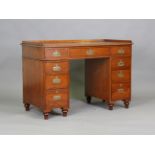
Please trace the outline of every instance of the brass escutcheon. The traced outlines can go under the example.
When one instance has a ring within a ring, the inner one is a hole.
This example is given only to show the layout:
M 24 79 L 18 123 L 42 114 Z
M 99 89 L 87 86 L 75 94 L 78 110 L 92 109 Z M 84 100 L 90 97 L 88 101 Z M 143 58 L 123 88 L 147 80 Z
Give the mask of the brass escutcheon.
M 124 84 L 119 84 L 120 87 L 124 86 L 122 85 Z
M 54 64 L 56 65 L 52 67 L 52 70 L 56 72 L 61 71 L 61 67 L 57 64 Z
M 120 70 L 118 74 L 117 74 L 119 78 L 123 78 L 124 76 L 123 72 L 121 71 Z
M 91 49 L 88 49 L 86 52 L 87 55 L 93 55 L 94 53 L 95 52 Z
M 56 76 L 53 80 L 52 78 L 52 83 L 56 84 L 60 84 L 61 83 L 61 79 L 60 78 Z
M 52 56 L 55 57 L 60 57 L 61 55 L 61 53 L 60 52 L 56 50 L 57 51 L 52 52 Z
M 58 101 L 61 100 L 61 96 L 59 95 L 54 95 L 53 98 L 54 101 Z
M 125 50 L 122 48 L 121 48 L 117 51 L 119 55 L 120 53 L 121 55 L 125 53 Z
M 120 88 L 116 90 L 120 93 L 123 93 L 124 91 L 124 89 L 122 88 Z
M 125 63 L 121 60 L 120 60 L 117 65 L 117 66 L 121 67 L 125 65 Z

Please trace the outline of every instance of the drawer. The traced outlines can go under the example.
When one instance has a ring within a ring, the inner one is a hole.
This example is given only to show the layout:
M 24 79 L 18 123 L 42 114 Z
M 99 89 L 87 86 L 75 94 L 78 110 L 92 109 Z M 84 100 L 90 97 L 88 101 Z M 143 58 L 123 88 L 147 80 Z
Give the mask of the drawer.
M 130 99 L 130 84 L 128 83 L 123 84 L 125 83 L 120 83 L 118 84 L 112 84 L 112 100 L 117 100 Z
M 126 56 L 131 56 L 131 47 L 127 46 L 118 46 L 120 47 L 116 46 L 118 47 L 112 47 L 111 50 L 111 55 L 114 56 L 121 56 L 119 57 Z
M 112 82 L 130 82 L 130 70 L 115 70 L 117 71 L 112 71 Z
M 68 73 L 69 71 L 69 62 L 65 61 L 67 62 L 46 62 L 45 65 L 45 70 L 46 74 L 53 74 L 64 73 Z
M 131 62 L 131 58 L 129 57 L 125 57 L 121 58 L 113 57 L 111 63 L 112 70 L 113 69 L 119 69 L 130 68 Z
M 45 48 L 45 58 L 49 60 L 53 60 L 64 59 L 68 58 L 68 49 L 66 48 Z
M 71 50 L 70 48 L 69 54 L 70 58 L 89 58 L 94 57 L 92 58 L 97 57 L 103 57 L 108 56 L 110 55 L 109 48 L 72 48 Z
M 46 89 L 50 89 L 61 88 L 67 88 L 69 84 L 69 75 L 68 74 L 65 74 L 61 75 L 50 75 L 46 76 Z
M 58 89 L 59 90 L 54 90 L 47 93 L 46 96 L 46 102 L 47 106 L 55 108 L 69 107 L 69 94 L 67 89 L 62 90 Z

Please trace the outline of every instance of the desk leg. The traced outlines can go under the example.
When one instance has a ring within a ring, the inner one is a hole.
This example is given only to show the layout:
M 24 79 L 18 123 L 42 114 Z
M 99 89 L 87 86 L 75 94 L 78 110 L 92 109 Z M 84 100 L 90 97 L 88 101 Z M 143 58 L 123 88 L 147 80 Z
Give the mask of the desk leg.
M 62 108 L 62 112 L 64 117 L 66 117 L 68 112 L 68 109 L 66 109 Z
M 48 120 L 48 117 L 49 113 L 47 112 L 43 112 L 44 118 L 46 120 Z
M 28 103 L 24 103 L 25 110 L 28 111 L 30 110 L 30 104 Z
M 109 110 L 113 110 L 114 103 L 110 102 L 108 104 Z
M 123 100 L 125 107 L 125 108 L 129 108 L 129 101 L 127 100 Z
M 86 96 L 87 103 L 91 103 L 91 96 Z

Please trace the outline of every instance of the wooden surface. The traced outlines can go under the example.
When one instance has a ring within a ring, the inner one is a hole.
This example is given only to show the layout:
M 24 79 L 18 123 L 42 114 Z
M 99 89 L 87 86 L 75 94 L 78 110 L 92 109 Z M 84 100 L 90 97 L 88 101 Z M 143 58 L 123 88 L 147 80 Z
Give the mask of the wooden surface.
M 107 46 L 124 45 L 130 45 L 133 43 L 129 40 L 119 40 L 103 39 L 97 39 L 95 40 L 39 40 L 33 41 L 35 40 L 31 41 L 23 41 L 22 44 L 23 45 L 25 44 L 29 46 L 37 46 L 41 47 L 39 46 L 46 47 L 77 47 L 82 46 L 86 47 L 95 46 Z
M 93 96 L 99 98 L 103 100 L 109 100 L 110 96 L 110 92 L 109 94 L 111 88 L 110 87 L 110 60 L 107 58 L 101 59 L 87 59 L 85 62 L 85 95 L 88 96 Z
M 69 53 L 69 58 L 72 59 L 78 59 L 85 58 L 83 59 L 92 58 L 98 58 L 105 57 L 110 55 L 109 48 L 103 47 L 102 48 L 98 47 L 93 47 L 89 48 L 70 48 Z
M 67 116 L 67 114 L 69 107 L 69 103 L 70 69 L 69 60 L 80 59 L 85 59 L 85 94 L 88 103 L 91 103 L 91 98 L 94 97 L 100 98 L 103 101 L 107 102 L 110 110 L 112 110 L 116 100 L 122 100 L 126 108 L 130 107 L 129 106 L 129 102 L 131 99 L 131 74 L 132 42 L 129 40 L 116 40 L 100 39 L 98 40 L 56 40 L 24 41 L 20 44 L 22 44 L 23 72 L 23 100 L 26 111 L 29 111 L 29 107 L 31 104 L 42 109 L 45 119 L 48 119 L 48 115 L 50 111 L 54 108 L 61 108 L 62 110 L 63 116 Z

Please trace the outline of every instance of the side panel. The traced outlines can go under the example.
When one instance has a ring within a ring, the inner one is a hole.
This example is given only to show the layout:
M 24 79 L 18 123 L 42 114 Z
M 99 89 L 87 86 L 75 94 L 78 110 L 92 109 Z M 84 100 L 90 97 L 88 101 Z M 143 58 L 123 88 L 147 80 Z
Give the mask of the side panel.
M 88 96 L 93 96 L 101 99 L 108 100 L 110 99 L 110 69 L 109 71 L 110 59 L 108 58 L 103 58 L 101 59 L 87 59 L 85 62 L 85 95 Z
M 22 46 L 22 52 L 23 50 L 22 54 L 24 58 L 40 59 L 44 59 L 45 58 L 45 54 L 44 51 L 45 51 L 43 47 L 39 47 L 27 46 Z
M 43 83 L 44 85 L 43 78 L 43 63 L 40 61 L 31 59 L 23 58 L 23 102 L 26 103 L 32 104 L 38 107 L 43 108 L 44 104 L 43 97 Z

